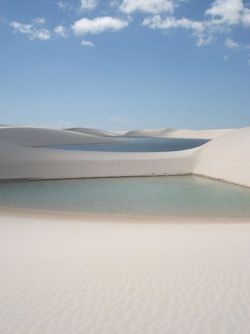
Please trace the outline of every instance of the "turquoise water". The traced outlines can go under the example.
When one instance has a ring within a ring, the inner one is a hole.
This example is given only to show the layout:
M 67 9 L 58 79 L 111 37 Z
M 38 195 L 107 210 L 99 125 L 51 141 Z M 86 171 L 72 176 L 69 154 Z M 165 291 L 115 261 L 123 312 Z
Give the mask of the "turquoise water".
M 69 150 L 91 151 L 114 152 L 158 152 L 177 151 L 194 148 L 202 145 L 208 142 L 210 140 L 202 139 L 192 139 L 170 138 L 162 138 L 140 137 L 111 137 L 117 139 L 117 142 L 113 143 L 93 144 L 78 144 L 50 145 L 45 147 L 50 148 Z
M 24 208 L 44 210 L 63 211 L 72 211 L 90 213 L 145 215 L 197 216 L 240 217 L 250 217 L 250 189 L 226 183 L 198 177 L 188 176 L 167 176 L 162 177 L 145 177 L 123 178 L 45 181 L 8 182 L 0 183 L 0 207 Z

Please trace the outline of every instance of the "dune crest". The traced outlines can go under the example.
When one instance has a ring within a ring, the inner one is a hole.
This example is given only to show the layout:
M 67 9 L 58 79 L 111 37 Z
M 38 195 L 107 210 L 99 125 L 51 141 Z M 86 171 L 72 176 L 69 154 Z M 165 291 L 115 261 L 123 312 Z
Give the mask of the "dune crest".
M 107 139 L 98 137 L 94 134 L 80 133 L 57 129 L 52 129 L 36 127 L 21 126 L 10 126 L 8 127 L 0 127 L 0 142 L 15 144 L 26 146 L 39 146 L 46 145 L 69 144 L 77 144 L 96 143 L 100 143 L 111 142 L 112 138 Z
M 231 129 L 226 129 L 204 130 L 189 130 L 181 129 L 167 128 L 164 128 L 160 129 L 154 129 L 140 130 L 136 130 L 130 131 L 125 133 L 124 136 L 145 136 L 152 137 L 173 138 L 191 138 L 196 139 L 194 138 L 205 139 L 213 139 L 220 136 L 225 134 L 231 131 Z
M 70 128 L 64 129 L 67 131 L 79 133 L 94 135 L 103 137 L 116 136 L 120 136 L 121 134 L 121 132 L 117 131 L 110 131 L 97 129 L 85 128 L 80 127 L 78 128 Z

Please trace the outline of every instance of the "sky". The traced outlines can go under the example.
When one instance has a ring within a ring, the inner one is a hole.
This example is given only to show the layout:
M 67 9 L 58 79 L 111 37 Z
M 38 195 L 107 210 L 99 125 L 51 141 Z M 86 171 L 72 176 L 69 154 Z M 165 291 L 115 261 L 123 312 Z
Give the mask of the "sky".
M 27 0 L 0 0 L 0 124 L 34 125 L 59 128 L 80 126 L 105 129 L 124 130 L 144 128 L 161 128 L 165 127 L 199 129 L 216 128 L 225 128 L 250 126 L 250 2 L 239 0 L 47 0 L 40 1 Z

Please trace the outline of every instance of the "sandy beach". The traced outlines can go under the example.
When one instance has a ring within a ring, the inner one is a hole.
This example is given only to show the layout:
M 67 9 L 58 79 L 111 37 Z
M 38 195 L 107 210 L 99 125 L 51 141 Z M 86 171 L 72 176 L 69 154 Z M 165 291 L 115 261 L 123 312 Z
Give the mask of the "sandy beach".
M 37 214 L 30 212 L 14 212 L 10 210 L 0 212 L 0 260 L 1 264 L 0 291 L 0 332 L 4 334 L 25 333 L 47 334 L 62 333 L 190 333 L 248 333 L 249 326 L 250 284 L 249 256 L 250 246 L 250 225 L 244 221 L 198 219 L 167 218 L 150 220 L 109 217 L 102 219 L 92 216 L 81 217 Z

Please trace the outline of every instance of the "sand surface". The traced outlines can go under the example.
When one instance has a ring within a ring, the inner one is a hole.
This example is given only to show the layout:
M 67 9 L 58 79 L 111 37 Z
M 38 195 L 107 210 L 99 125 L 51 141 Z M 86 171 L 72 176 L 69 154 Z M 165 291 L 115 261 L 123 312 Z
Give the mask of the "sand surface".
M 231 129 L 225 129 L 203 130 L 191 130 L 181 129 L 167 128 L 163 128 L 161 129 L 153 129 L 137 130 L 129 131 L 124 134 L 124 136 L 147 136 L 151 137 L 172 138 L 186 138 L 213 139 L 230 132 L 233 130 Z
M 140 130 L 125 133 L 111 132 L 93 129 L 78 128 L 67 130 L 60 130 L 30 127 L 0 126 L 0 180 L 15 179 L 49 179 L 103 177 L 136 176 L 175 175 L 194 174 L 215 178 L 250 187 L 250 128 L 215 130 L 206 130 L 196 131 L 172 129 Z M 173 138 L 211 138 L 210 142 L 197 148 L 187 150 L 172 152 L 92 152 L 61 150 L 38 147 L 44 145 L 98 143 L 102 144 L 119 141 L 119 136 L 115 137 L 116 133 L 122 136 L 149 136 Z
M 1 267 L 0 284 L 0 334 L 83 334 L 123 333 L 150 334 L 199 334 L 203 333 L 220 334 L 248 334 L 250 326 L 250 224 L 235 221 L 230 223 L 223 221 L 215 223 L 208 220 L 187 220 L 169 218 L 164 221 L 153 220 L 149 222 L 120 220 L 116 218 L 101 221 L 95 218 L 76 219 L 68 217 L 58 217 L 8 213 L 0 212 L 0 263 Z

